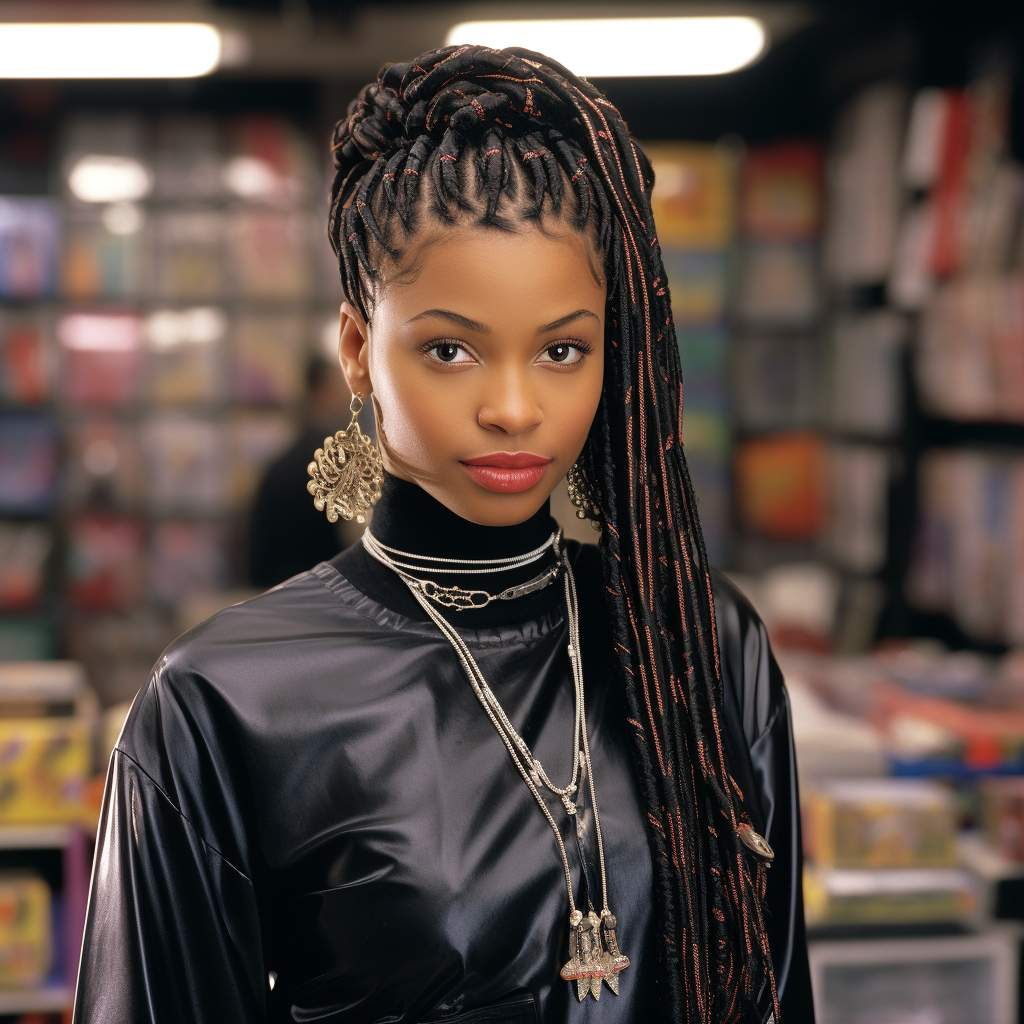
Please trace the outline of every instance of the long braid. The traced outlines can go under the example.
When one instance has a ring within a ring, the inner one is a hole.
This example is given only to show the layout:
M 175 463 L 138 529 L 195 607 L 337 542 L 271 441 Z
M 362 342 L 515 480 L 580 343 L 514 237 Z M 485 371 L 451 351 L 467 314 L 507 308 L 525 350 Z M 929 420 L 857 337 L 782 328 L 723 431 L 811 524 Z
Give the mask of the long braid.
M 396 258 L 421 209 L 443 224 L 468 215 L 498 227 L 512 227 L 505 210 L 519 219 L 540 219 L 546 211 L 565 217 L 596 240 L 607 282 L 606 371 L 601 404 L 583 454 L 585 472 L 598 489 L 605 520 L 601 549 L 608 602 L 654 862 L 660 933 L 662 1002 L 667 1020 L 698 1024 L 762 1021 L 766 1004 L 779 1014 L 763 910 L 765 869 L 744 851 L 736 827 L 749 819 L 727 763 L 720 723 L 724 700 L 710 574 L 682 444 L 682 380 L 668 291 L 650 206 L 653 172 L 615 108 L 588 83 L 556 63 L 530 51 L 463 46 L 433 51 L 411 63 L 389 65 L 353 102 L 332 139 L 336 165 L 329 227 L 346 293 L 365 315 L 379 269 L 377 256 Z

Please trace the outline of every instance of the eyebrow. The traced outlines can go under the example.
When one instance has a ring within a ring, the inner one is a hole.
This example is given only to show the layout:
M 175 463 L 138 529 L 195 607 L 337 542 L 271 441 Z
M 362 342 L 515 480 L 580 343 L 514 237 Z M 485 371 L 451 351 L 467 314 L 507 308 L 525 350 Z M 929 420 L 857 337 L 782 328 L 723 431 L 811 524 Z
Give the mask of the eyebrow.
M 411 318 L 406 323 L 410 324 L 429 317 L 446 320 L 471 331 L 486 334 L 491 333 L 491 329 L 486 325 L 450 310 L 442 309 L 431 309 L 422 312 Z
M 579 309 L 567 315 L 553 321 L 539 328 L 536 333 L 540 335 L 562 328 L 584 317 L 588 317 L 598 320 L 597 315 L 591 311 L 586 309 Z

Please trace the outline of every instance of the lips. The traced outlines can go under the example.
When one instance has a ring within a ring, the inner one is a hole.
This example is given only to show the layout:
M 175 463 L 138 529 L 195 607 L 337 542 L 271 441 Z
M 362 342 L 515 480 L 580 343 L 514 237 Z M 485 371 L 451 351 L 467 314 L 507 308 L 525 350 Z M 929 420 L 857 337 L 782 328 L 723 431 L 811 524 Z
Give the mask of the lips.
M 471 459 L 462 460 L 462 464 L 473 479 L 486 489 L 501 493 L 518 493 L 529 489 L 534 486 L 542 479 L 551 460 L 534 454 L 522 452 L 513 453 L 499 452 Z

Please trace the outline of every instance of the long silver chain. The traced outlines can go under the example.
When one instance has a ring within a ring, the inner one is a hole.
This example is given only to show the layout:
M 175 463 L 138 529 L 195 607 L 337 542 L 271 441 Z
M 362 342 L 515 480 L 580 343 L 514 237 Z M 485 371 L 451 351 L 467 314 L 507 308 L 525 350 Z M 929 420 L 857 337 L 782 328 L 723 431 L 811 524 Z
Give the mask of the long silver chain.
M 576 909 L 568 856 L 560 830 L 540 790 L 542 786 L 560 797 L 569 816 L 577 814 L 574 796 L 578 789 L 579 773 L 582 760 L 593 810 L 602 886 L 602 917 L 609 914 L 605 857 L 586 726 L 582 662 L 580 653 L 579 614 L 577 595 L 571 564 L 561 548 L 560 534 L 553 534 L 546 544 L 521 558 L 520 565 L 535 561 L 550 547 L 554 547 L 563 576 L 570 639 L 568 650 L 573 676 L 575 702 L 572 776 L 567 786 L 559 787 L 552 783 L 542 765 L 513 726 L 486 680 L 465 641 L 433 605 L 426 581 L 411 576 L 404 566 L 410 557 L 428 561 L 427 556 L 414 556 L 382 544 L 367 530 L 362 538 L 369 554 L 396 573 L 405 583 L 413 596 L 453 647 L 483 708 L 502 739 L 525 783 L 537 802 L 554 834 L 563 866 L 569 901 L 570 921 L 574 926 L 582 915 Z M 484 560 L 439 559 L 438 561 L 477 565 Z M 492 563 L 515 560 L 486 560 Z M 399 556 L 403 561 L 391 557 L 391 552 Z

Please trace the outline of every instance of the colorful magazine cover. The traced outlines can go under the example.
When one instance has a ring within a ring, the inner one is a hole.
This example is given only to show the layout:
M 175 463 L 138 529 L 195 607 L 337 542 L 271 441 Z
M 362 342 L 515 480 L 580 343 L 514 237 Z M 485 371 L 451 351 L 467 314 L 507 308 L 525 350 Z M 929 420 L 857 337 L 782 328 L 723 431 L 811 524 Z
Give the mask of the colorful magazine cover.
M 796 328 L 807 327 L 813 322 L 820 308 L 816 251 L 813 246 L 797 243 L 747 242 L 741 252 L 737 310 L 740 319 L 751 325 Z
M 11 315 L 0 318 L 0 396 L 7 402 L 18 405 L 40 405 L 50 398 L 52 352 L 50 345 L 51 324 L 44 315 Z
M 229 288 L 225 246 L 225 215 L 218 209 L 179 209 L 163 210 L 153 216 L 153 293 L 162 299 L 185 301 L 219 299 L 228 294 Z
M 66 222 L 62 269 L 62 292 L 66 298 L 76 300 L 105 299 L 132 299 L 141 297 L 146 289 L 146 266 L 148 254 L 148 233 L 143 209 L 135 204 L 121 203 L 98 210 L 94 208 L 76 209 Z
M 222 309 L 213 305 L 179 309 L 158 309 L 149 314 L 145 321 L 147 398 L 161 404 L 193 404 L 217 402 L 225 397 L 225 345 L 228 328 L 228 317 Z
M 62 487 L 63 503 L 67 508 L 78 508 L 91 504 L 129 508 L 137 507 L 143 499 L 143 469 L 137 422 L 121 420 L 108 412 L 68 417 L 65 435 L 65 457 Z
M 156 600 L 162 604 L 175 605 L 184 600 L 223 589 L 228 583 L 228 567 L 223 532 L 216 524 L 172 521 L 157 523 L 153 529 L 150 559 L 150 590 Z
M 228 454 L 224 424 L 220 419 L 173 412 L 153 414 L 142 426 L 142 443 L 147 474 L 147 490 L 149 502 L 153 510 L 162 514 L 182 512 L 217 514 L 225 509 L 228 495 Z
M 286 211 L 248 207 L 235 210 L 229 217 L 229 254 L 235 278 L 235 290 L 243 297 L 258 299 L 297 300 L 310 297 L 313 280 L 312 253 L 313 226 L 310 214 L 305 211 Z
M 72 519 L 67 528 L 68 550 L 67 577 L 68 596 L 73 604 L 83 609 L 102 610 L 126 610 L 137 604 L 144 597 L 144 553 L 145 527 L 142 521 L 133 517 L 85 515 Z
M 60 208 L 55 201 L 43 198 L 18 198 L 0 197 L 0 298 L 11 301 L 31 301 L 53 296 L 57 287 L 60 234 Z
M 235 321 L 232 340 L 233 390 L 235 401 L 256 405 L 281 405 L 298 403 L 302 395 L 308 324 L 304 315 L 292 313 L 251 313 L 241 314 Z
M 663 246 L 707 250 L 724 249 L 731 241 L 735 234 L 734 158 L 723 146 L 696 143 L 653 143 L 642 146 L 654 168 L 656 182 L 650 199 L 660 241 Z
M 57 479 L 57 435 L 52 421 L 44 415 L 10 415 L 0 417 L 0 513 L 10 514 L 43 515 L 49 513 L 54 501 Z
M 823 156 L 820 145 L 809 141 L 795 141 L 775 145 L 754 147 L 748 150 L 742 169 L 740 195 L 740 218 L 742 230 L 747 237 L 786 241 L 810 241 L 816 238 L 821 227 L 823 200 L 822 192 Z
M 734 459 L 736 503 L 738 517 L 743 526 L 753 533 L 773 540 L 810 541 L 818 538 L 825 524 L 825 444 L 820 436 L 809 431 L 747 439 L 736 445 Z
M 78 312 L 65 314 L 58 320 L 57 329 L 61 363 L 60 377 L 62 397 L 72 405 L 123 405 L 137 401 L 140 396 L 143 347 L 141 318 L 132 312 Z
M 44 523 L 0 522 L 0 610 L 7 612 L 21 612 L 36 609 L 41 602 L 44 590 L 46 566 L 53 544 L 52 529 Z
M 670 291 L 673 317 L 677 330 L 687 325 L 717 323 L 725 318 L 729 291 L 729 261 L 726 252 L 689 250 L 667 247 L 663 251 L 663 261 Z

